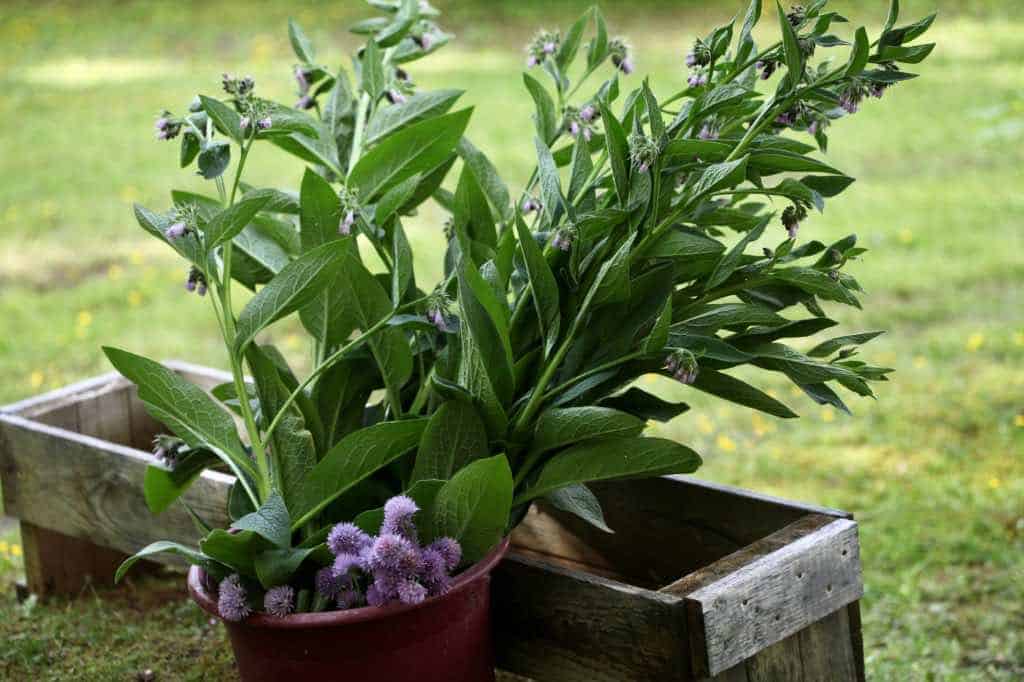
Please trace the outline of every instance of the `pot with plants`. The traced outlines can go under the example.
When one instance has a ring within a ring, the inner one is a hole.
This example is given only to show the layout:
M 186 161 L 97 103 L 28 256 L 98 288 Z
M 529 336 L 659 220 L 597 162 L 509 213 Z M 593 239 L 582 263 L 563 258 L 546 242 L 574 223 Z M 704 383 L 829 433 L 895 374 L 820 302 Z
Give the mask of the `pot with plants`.
M 120 568 L 158 552 L 176 552 L 193 564 L 187 584 L 197 604 L 226 623 L 245 680 L 337 674 L 361 680 L 487 680 L 493 677 L 489 615 L 489 573 L 506 551 L 509 533 L 537 499 L 603 528 L 602 512 L 588 482 L 694 472 L 702 459 L 684 444 L 643 434 L 648 420 L 668 420 L 689 409 L 630 385 L 647 373 L 672 377 L 686 387 L 779 417 L 796 416 L 782 402 L 727 372 L 740 366 L 783 374 L 816 402 L 847 409 L 833 385 L 863 396 L 889 371 L 854 358 L 855 349 L 877 333 L 836 336 L 801 352 L 781 340 L 806 337 L 835 325 L 822 301 L 858 306 L 860 287 L 845 267 L 864 252 L 852 235 L 829 245 L 803 236 L 808 214 L 848 187 L 852 179 L 809 153 L 826 146 L 831 124 L 910 76 L 897 63 L 921 61 L 929 50 L 903 45 L 926 31 L 930 20 L 894 29 L 894 12 L 875 43 L 859 28 L 849 44 L 829 32 L 843 18 L 818 2 L 778 14 L 779 41 L 758 49 L 751 33 L 762 12 L 756 0 L 742 17 L 695 41 L 682 88 L 659 100 L 646 81 L 626 87 L 635 62 L 625 41 L 610 37 L 600 11 L 592 8 L 565 32 L 542 32 L 528 45 L 524 83 L 537 111 L 528 139 L 538 162 L 517 200 L 487 157 L 466 137 L 471 108 L 453 111 L 459 90 L 419 91 L 409 66 L 450 41 L 427 2 L 370 3 L 384 13 L 352 28 L 366 38 L 349 74 L 321 66 L 305 33 L 291 22 L 298 100 L 292 108 L 263 98 L 252 79 L 224 75 L 222 99 L 199 95 L 181 116 L 167 112 L 156 122 L 159 139 L 180 138 L 180 162 L 212 182 L 208 194 L 174 191 L 168 212 L 134 209 L 140 226 L 188 261 L 187 290 L 207 294 L 226 348 L 233 379 L 208 393 L 158 363 L 113 347 L 104 350 L 115 367 L 135 384 L 146 407 L 173 435 L 160 436 L 145 481 L 145 499 L 156 513 L 173 504 L 206 467 L 221 468 L 236 476 L 229 503 L 230 528 L 211 528 L 195 514 L 204 536 L 197 548 L 161 541 L 144 548 Z M 442 281 L 422 288 L 403 223 L 430 199 L 447 212 Z M 306 163 L 298 192 L 251 186 L 244 181 L 248 158 L 276 151 Z M 308 334 L 313 368 L 300 379 L 281 352 L 258 339 L 265 328 L 294 314 Z M 842 59 L 811 64 L 816 52 L 849 45 Z M 775 245 L 750 254 L 747 247 L 778 232 Z M 802 307 L 810 317 L 794 320 L 781 313 Z

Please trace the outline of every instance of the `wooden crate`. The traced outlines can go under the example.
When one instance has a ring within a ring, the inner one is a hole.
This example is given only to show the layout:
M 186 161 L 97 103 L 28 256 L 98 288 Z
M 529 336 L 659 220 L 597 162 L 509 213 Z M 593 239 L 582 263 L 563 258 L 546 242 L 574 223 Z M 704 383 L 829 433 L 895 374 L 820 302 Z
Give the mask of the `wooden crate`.
M 494 601 L 498 664 L 504 670 L 542 682 L 636 682 L 714 679 L 725 682 L 864 680 L 859 608 L 862 587 L 856 522 L 845 512 L 800 504 L 681 476 L 594 485 L 615 534 L 609 535 L 541 504 L 535 507 L 513 535 L 513 551 L 494 574 Z M 29 589 L 41 595 L 77 593 L 86 582 L 107 583 L 122 557 L 158 538 L 194 544 L 198 532 L 180 504 L 155 517 L 147 511 L 141 492 L 150 439 L 162 429 L 146 412 L 129 382 L 112 373 L 0 409 L 0 477 L 7 514 L 20 519 Z M 213 524 L 224 524 L 229 476 L 207 471 L 185 495 L 187 502 Z M 167 364 L 206 389 L 226 379 L 221 372 L 179 363 Z

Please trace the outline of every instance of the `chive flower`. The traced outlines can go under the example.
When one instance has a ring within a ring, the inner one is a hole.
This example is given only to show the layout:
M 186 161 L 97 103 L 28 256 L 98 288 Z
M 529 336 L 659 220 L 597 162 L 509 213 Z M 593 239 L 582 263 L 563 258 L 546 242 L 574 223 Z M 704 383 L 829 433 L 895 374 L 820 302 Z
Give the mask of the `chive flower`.
M 295 606 L 295 593 L 293 588 L 288 585 L 284 585 L 271 588 L 267 591 L 264 597 L 264 611 L 269 614 L 274 616 L 283 617 L 293 613 Z
M 240 575 L 232 574 L 220 582 L 218 589 L 218 613 L 225 620 L 235 622 L 242 621 L 253 612 L 247 602 L 246 589 L 242 586 Z

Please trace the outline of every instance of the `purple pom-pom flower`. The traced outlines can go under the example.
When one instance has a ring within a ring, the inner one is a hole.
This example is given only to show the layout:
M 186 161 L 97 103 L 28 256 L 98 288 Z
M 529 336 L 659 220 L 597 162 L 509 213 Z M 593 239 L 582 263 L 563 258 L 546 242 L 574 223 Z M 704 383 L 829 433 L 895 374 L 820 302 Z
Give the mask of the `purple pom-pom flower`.
M 412 517 L 420 510 L 415 501 L 404 495 L 399 495 L 391 498 L 384 504 L 384 517 L 381 529 L 381 534 L 394 534 L 399 535 L 413 542 L 417 541 L 417 531 Z
M 337 555 L 346 555 L 359 556 L 371 543 L 371 538 L 361 529 L 353 523 L 338 523 L 329 533 L 326 543 L 331 552 Z
M 268 590 L 264 597 L 264 611 L 269 614 L 274 616 L 283 617 L 290 614 L 294 611 L 295 601 L 295 593 L 293 587 L 286 585 L 274 587 Z
M 397 596 L 399 601 L 404 604 L 410 605 L 422 603 L 427 598 L 427 588 L 414 580 L 403 580 L 398 583 L 396 590 Z
M 218 612 L 223 619 L 235 622 L 243 620 L 250 615 L 252 611 L 247 602 L 245 590 L 238 574 L 234 574 L 221 581 L 218 590 Z
M 384 533 L 377 537 L 368 556 L 369 566 L 378 580 L 382 577 L 403 578 L 416 575 L 420 568 L 420 560 L 419 553 L 413 543 L 401 535 L 390 533 Z
M 428 548 L 439 553 L 444 559 L 446 568 L 450 572 L 454 570 L 460 564 L 462 557 L 462 552 L 461 547 L 458 541 L 450 537 L 443 537 L 435 540 Z

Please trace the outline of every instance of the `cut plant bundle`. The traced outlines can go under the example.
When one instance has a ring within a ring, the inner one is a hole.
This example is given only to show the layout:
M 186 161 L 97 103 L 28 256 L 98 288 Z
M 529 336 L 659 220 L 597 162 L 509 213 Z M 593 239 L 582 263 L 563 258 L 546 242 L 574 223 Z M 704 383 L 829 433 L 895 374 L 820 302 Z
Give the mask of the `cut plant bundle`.
M 124 564 L 156 552 L 177 552 L 201 569 L 225 619 L 241 621 L 258 610 L 285 620 L 293 614 L 419 604 L 444 597 L 462 570 L 492 553 L 536 499 L 607 529 L 588 482 L 692 472 L 701 458 L 684 444 L 642 435 L 648 420 L 668 421 L 688 410 L 631 385 L 640 375 L 661 374 L 699 391 L 779 417 L 796 417 L 790 408 L 732 372 L 743 365 L 783 374 L 814 401 L 848 411 L 836 388 L 867 397 L 889 370 L 859 360 L 856 351 L 881 332 L 839 335 L 796 349 L 782 341 L 811 337 L 836 325 L 824 308 L 835 302 L 858 307 L 861 288 L 845 267 L 865 252 L 852 235 L 829 245 L 813 239 L 815 213 L 854 181 L 811 153 L 826 150 L 831 126 L 912 76 L 900 67 L 926 59 L 933 45 L 912 45 L 935 17 L 899 27 L 896 1 L 877 40 L 860 27 L 846 40 L 832 32 L 847 20 L 819 1 L 777 13 L 779 41 L 758 47 L 751 34 L 761 17 L 760 1 L 680 54 L 679 87 L 660 97 L 633 74 L 637 62 L 625 39 L 612 37 L 598 8 L 591 9 L 564 32 L 542 31 L 527 45 L 525 93 L 536 104 L 530 143 L 538 162 L 520 196 L 514 197 L 492 162 L 468 136 L 471 108 L 457 108 L 461 90 L 419 91 L 409 68 L 450 41 L 427 2 L 371 2 L 382 14 L 352 27 L 367 39 L 348 72 L 322 66 L 302 29 L 290 23 L 298 101 L 291 107 L 264 99 L 252 79 L 223 76 L 224 97 L 199 96 L 181 116 L 166 111 L 156 124 L 159 139 L 181 138 L 181 163 L 213 182 L 208 195 L 172 190 L 169 211 L 134 208 L 140 225 L 189 261 L 188 290 L 209 294 L 234 377 L 208 394 L 158 363 L 113 347 L 104 349 L 114 366 L 136 385 L 150 413 L 174 434 L 160 437 L 144 486 L 147 503 L 159 514 L 210 466 L 236 475 L 230 503 L 231 529 L 205 528 L 199 548 L 156 542 Z M 427 288 L 417 281 L 403 222 L 431 199 L 448 212 L 443 281 Z M 246 184 L 246 160 L 255 148 L 294 155 L 307 164 L 297 191 Z M 295 313 L 308 334 L 314 369 L 300 378 L 275 347 L 259 342 L 262 330 Z M 243 307 L 233 300 L 233 281 L 254 292 Z

